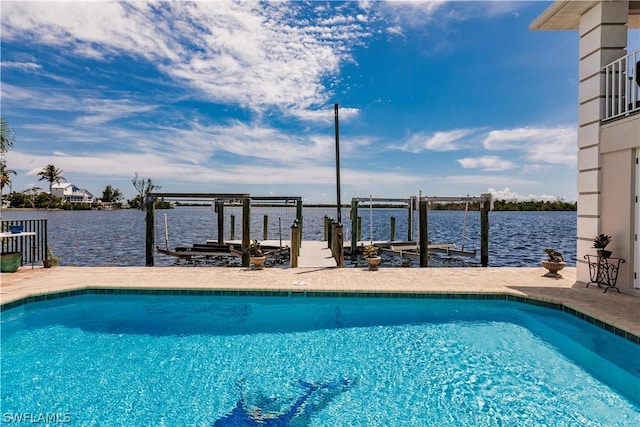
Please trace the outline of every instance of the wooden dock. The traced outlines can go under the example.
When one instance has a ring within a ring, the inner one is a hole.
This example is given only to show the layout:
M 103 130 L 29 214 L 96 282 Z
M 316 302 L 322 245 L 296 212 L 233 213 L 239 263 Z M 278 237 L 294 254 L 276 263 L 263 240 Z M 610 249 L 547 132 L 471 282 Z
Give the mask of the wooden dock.
M 331 255 L 331 251 L 327 246 L 327 242 L 323 241 L 303 241 L 300 250 L 300 255 L 298 259 L 298 267 L 326 268 L 337 267 L 336 260 Z
M 216 240 L 207 240 L 205 244 L 194 244 L 193 248 L 185 248 L 181 247 L 174 250 L 164 249 L 157 246 L 158 253 L 186 258 L 191 257 L 229 255 L 241 255 L 240 249 L 242 244 L 240 240 L 227 241 L 224 245 L 218 245 Z M 297 267 L 306 268 L 337 268 L 337 261 L 332 256 L 327 241 L 303 241 L 299 253 Z M 379 253 L 386 253 L 410 259 L 419 259 L 418 242 L 386 241 L 357 241 L 358 254 L 365 247 L 373 243 L 378 249 Z M 457 256 L 476 256 L 476 251 L 455 250 L 455 244 L 451 243 L 428 244 L 428 252 L 437 252 Z M 273 240 L 264 240 L 260 242 L 268 256 L 278 253 L 290 252 L 290 240 Z M 344 252 L 347 253 L 351 250 L 350 243 L 344 242 Z M 216 250 L 220 246 L 225 250 Z M 228 245 L 232 245 L 230 251 Z
M 335 259 L 331 256 L 331 252 L 327 245 L 327 241 L 303 241 L 300 250 L 298 261 L 298 267 L 303 268 L 325 268 L 338 267 Z M 262 240 L 259 244 L 266 246 L 271 246 L 276 247 L 280 245 L 280 240 Z M 283 247 L 290 247 L 290 241 L 283 239 L 281 243 Z M 227 242 L 240 247 L 242 241 L 236 240 Z

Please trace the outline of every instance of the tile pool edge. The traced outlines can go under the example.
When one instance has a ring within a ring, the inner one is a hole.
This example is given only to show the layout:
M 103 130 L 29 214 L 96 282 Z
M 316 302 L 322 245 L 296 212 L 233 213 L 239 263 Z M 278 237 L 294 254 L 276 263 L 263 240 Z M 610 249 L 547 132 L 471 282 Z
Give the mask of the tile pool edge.
M 245 296 L 326 297 L 391 298 L 487 300 L 501 300 L 517 302 L 559 310 L 606 330 L 634 343 L 640 345 L 640 336 L 626 330 L 587 314 L 564 303 L 556 302 L 551 298 L 542 299 L 537 297 L 518 295 L 506 292 L 455 292 L 409 291 L 400 292 L 384 291 L 345 291 L 290 289 L 275 290 L 271 289 L 197 289 L 151 288 L 84 287 L 78 289 L 50 292 L 26 296 L 0 305 L 0 312 L 32 303 L 82 295 L 164 295 L 187 296 Z

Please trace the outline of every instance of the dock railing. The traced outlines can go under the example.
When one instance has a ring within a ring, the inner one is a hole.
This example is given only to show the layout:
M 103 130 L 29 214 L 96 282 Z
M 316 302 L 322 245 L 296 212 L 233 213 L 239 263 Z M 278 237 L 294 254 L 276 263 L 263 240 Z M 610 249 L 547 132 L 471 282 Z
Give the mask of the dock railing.
M 640 49 L 639 49 L 606 65 L 603 70 L 605 75 L 604 100 L 604 114 L 603 121 L 624 117 L 636 112 L 640 112 Z
M 1 244 L 1 253 L 21 252 L 22 256 L 22 265 L 31 264 L 45 260 L 47 255 L 47 247 L 48 243 L 47 236 L 47 219 L 29 219 L 27 220 L 2 220 L 0 224 L 0 230 L 3 232 L 8 232 L 11 226 L 22 226 L 25 233 L 35 233 L 35 236 L 20 236 L 13 238 L 3 238 Z

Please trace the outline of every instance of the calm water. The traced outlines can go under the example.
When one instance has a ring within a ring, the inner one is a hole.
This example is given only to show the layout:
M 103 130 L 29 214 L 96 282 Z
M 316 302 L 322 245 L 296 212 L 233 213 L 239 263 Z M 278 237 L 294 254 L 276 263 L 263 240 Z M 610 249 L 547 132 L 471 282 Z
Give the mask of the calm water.
M 145 264 L 145 213 L 136 210 L 96 211 L 5 211 L 1 212 L 3 219 L 48 219 L 50 245 L 63 265 L 93 266 L 102 265 L 127 266 L 141 266 Z M 575 266 L 576 248 L 576 212 L 491 212 L 489 216 L 490 227 L 489 266 L 538 266 L 544 257 L 543 248 L 552 247 L 562 252 L 568 265 Z M 217 214 L 209 207 L 181 207 L 177 209 L 156 211 L 156 244 L 164 246 L 164 214 L 167 215 L 170 247 L 190 245 L 217 238 Z M 390 240 L 390 217 L 396 217 L 396 240 L 407 240 L 407 211 L 403 209 L 373 209 L 373 227 L 371 227 L 369 209 L 360 209 L 359 214 L 362 218 L 362 240 L 369 240 L 371 228 L 373 232 L 373 240 Z M 428 216 L 429 224 L 429 239 L 435 243 L 455 243 L 458 249 L 462 247 L 465 213 L 458 211 L 430 211 Z M 251 238 L 263 240 L 263 215 L 269 215 L 268 239 L 289 239 L 290 227 L 295 217 L 295 208 L 254 208 L 252 210 Z M 335 209 L 317 208 L 304 208 L 303 238 L 307 240 L 323 240 L 323 216 L 336 217 Z M 479 212 L 468 212 L 464 239 L 464 250 L 478 250 L 478 259 L 464 259 L 472 264 L 479 263 L 480 237 Z M 225 240 L 230 238 L 230 216 L 235 215 L 236 240 L 240 238 L 241 208 L 225 208 Z M 346 241 L 352 237 L 348 210 L 343 208 Z M 157 255 L 155 265 L 173 265 L 175 258 Z M 418 238 L 415 230 L 412 238 Z M 417 214 L 414 220 L 417 228 Z
M 640 346 L 559 311 L 507 301 L 436 300 L 357 298 L 141 296 L 85 295 L 23 306 L 2 313 L 1 356 L 2 412 L 4 417 L 43 413 L 64 416 L 72 425 L 201 426 L 516 426 L 640 426 Z

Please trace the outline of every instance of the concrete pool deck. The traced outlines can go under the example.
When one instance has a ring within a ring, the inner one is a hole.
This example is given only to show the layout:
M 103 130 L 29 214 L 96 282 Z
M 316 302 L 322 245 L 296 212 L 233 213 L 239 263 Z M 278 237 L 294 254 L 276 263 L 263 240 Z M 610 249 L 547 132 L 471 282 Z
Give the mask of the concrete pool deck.
M 256 271 L 245 268 L 207 267 L 76 267 L 59 266 L 49 269 L 25 266 L 14 273 L 1 273 L 0 278 L 0 304 L 6 304 L 34 296 L 84 289 L 137 289 L 158 290 L 169 289 L 188 290 L 314 291 L 350 293 L 381 292 L 408 293 L 479 294 L 506 294 L 559 304 L 639 337 L 640 333 L 640 297 L 616 292 L 613 288 L 605 293 L 594 284 L 586 288 L 586 283 L 576 282 L 576 268 L 564 268 L 562 280 L 542 277 L 546 270 L 542 268 L 381 268 L 375 272 L 357 268 L 272 268 Z

